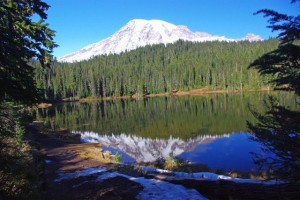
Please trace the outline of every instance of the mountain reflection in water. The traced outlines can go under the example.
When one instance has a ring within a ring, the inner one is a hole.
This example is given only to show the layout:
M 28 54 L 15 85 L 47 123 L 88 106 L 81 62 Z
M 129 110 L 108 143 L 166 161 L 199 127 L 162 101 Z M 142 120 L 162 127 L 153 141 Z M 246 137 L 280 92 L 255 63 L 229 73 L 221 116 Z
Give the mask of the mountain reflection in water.
M 92 141 L 98 141 L 113 149 L 124 153 L 132 160 L 150 162 L 160 158 L 173 157 L 177 156 L 195 163 L 200 163 L 215 169 L 229 170 L 233 169 L 242 170 L 250 170 L 254 168 L 251 152 L 262 154 L 257 142 L 249 139 L 249 134 L 247 130 L 246 121 L 255 123 L 256 119 L 249 110 L 249 104 L 261 112 L 265 111 L 263 103 L 269 94 L 265 92 L 254 92 L 252 93 L 222 94 L 202 96 L 168 97 L 161 97 L 137 100 L 132 99 L 124 100 L 99 101 L 84 103 L 68 103 L 60 104 L 48 109 L 40 109 L 36 111 L 37 119 L 45 121 L 53 130 L 60 128 L 66 128 L 82 135 Z M 297 107 L 297 100 L 294 94 L 288 93 L 271 93 L 278 98 L 280 104 L 291 107 Z
M 203 136 L 199 136 L 195 138 L 191 138 L 187 140 L 185 140 L 178 138 L 174 138 L 171 136 L 167 139 L 163 139 L 155 138 L 157 139 L 139 137 L 134 135 L 121 134 L 119 135 L 103 135 L 92 132 L 82 132 L 84 133 L 74 131 L 74 133 L 80 133 L 83 141 L 87 142 L 100 143 L 106 146 L 112 147 L 123 152 L 125 152 L 132 157 L 138 162 L 152 162 L 156 160 L 162 158 L 175 157 L 185 152 L 189 152 L 194 150 L 197 145 L 202 144 L 210 143 L 216 139 L 224 137 L 229 137 L 229 134 L 215 136 L 211 136 L 207 135 Z
M 153 162 L 160 159 L 165 159 L 169 157 L 177 157 L 195 164 L 203 164 L 212 169 L 221 169 L 225 171 L 236 170 L 257 170 L 256 166 L 252 161 L 250 154 L 252 152 L 263 154 L 258 143 L 250 139 L 248 133 L 236 133 L 213 136 L 206 135 L 184 140 L 183 139 L 170 137 L 166 139 L 159 139 L 145 138 L 133 135 L 122 134 L 116 135 L 104 135 L 93 132 L 81 132 L 73 131 L 73 133 L 80 134 L 82 141 L 92 143 L 101 143 L 110 149 L 113 153 L 118 152 L 122 154 L 122 162 L 126 163 L 141 162 Z

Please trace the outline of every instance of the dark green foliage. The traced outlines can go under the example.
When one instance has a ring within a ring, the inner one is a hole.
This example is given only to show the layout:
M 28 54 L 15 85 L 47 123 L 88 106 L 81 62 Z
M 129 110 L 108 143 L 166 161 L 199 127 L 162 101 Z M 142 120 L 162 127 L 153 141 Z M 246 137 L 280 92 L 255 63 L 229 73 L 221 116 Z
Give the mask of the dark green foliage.
M 277 101 L 274 97 L 270 97 L 269 102 L 265 103 L 268 110 L 266 113 L 262 114 L 252 109 L 253 115 L 258 119 L 258 123 L 254 124 L 248 122 L 248 127 L 254 134 L 254 139 L 260 142 L 264 145 L 264 150 L 272 152 L 278 157 L 276 158 L 264 157 L 260 155 L 255 155 L 255 161 L 260 165 L 269 165 L 275 177 L 292 181 L 300 181 L 300 153 L 299 149 L 300 143 L 300 114 L 299 110 L 292 110 L 289 108 L 278 105 Z M 280 44 L 276 50 L 267 53 L 256 60 L 249 67 L 258 69 L 261 75 L 275 75 L 270 81 L 279 87 L 295 91 L 296 94 L 300 95 L 300 47 L 299 43 L 300 37 L 300 15 L 294 17 L 279 13 L 275 11 L 265 9 L 257 12 L 258 13 L 263 13 L 265 17 L 269 17 L 269 27 L 274 31 L 279 31 Z M 293 0 L 292 3 L 296 3 L 299 0 Z
M 270 52 L 255 60 L 250 66 L 250 68 L 255 68 L 259 70 L 260 74 L 265 75 L 275 75 L 274 79 L 271 80 L 271 82 L 278 86 L 289 89 L 294 91 L 300 95 L 300 40 L 300 15 L 296 16 L 289 16 L 285 14 L 282 14 L 272 10 L 264 9 L 257 12 L 256 14 L 264 13 L 264 17 L 269 17 L 268 21 L 270 24 L 268 27 L 272 29 L 272 31 L 279 31 L 278 39 L 280 40 L 280 44 L 278 49 Z M 294 4 L 298 0 L 292 1 Z
M 7 100 L 18 101 L 30 104 L 36 101 L 39 97 L 39 91 L 37 90 L 34 78 L 34 69 L 30 63 L 33 58 L 39 60 L 42 66 L 49 65 L 51 58 L 52 49 L 56 46 L 52 40 L 54 33 L 44 21 L 47 17 L 45 12 L 49 7 L 47 4 L 39 0 L 1 0 L 0 5 L 0 88 L 0 101 Z M 37 17 L 41 19 L 38 21 L 33 21 Z
M 90 60 L 76 63 L 55 63 L 53 69 L 44 69 L 37 66 L 36 71 L 36 79 L 38 87 L 43 89 L 45 98 L 52 99 L 94 97 L 121 96 L 129 96 L 135 94 L 143 95 L 153 93 L 172 92 L 172 90 L 188 90 L 198 88 L 218 89 L 225 90 L 256 89 L 264 87 L 268 87 L 267 82 L 268 78 L 262 79 L 256 71 L 247 69 L 251 61 L 268 52 L 277 48 L 278 44 L 278 40 L 269 40 L 262 42 L 250 42 L 246 41 L 236 42 L 211 42 L 197 43 L 182 41 L 167 45 L 158 45 L 148 46 L 118 55 L 99 56 Z
M 270 25 L 267 27 L 272 29 L 272 31 L 279 31 L 278 39 L 280 39 L 282 45 L 283 44 L 290 43 L 296 40 L 300 40 L 300 31 L 299 33 L 300 27 L 300 15 L 296 16 L 289 16 L 285 14 L 282 14 L 272 10 L 266 9 L 262 9 L 255 13 L 256 14 L 264 14 L 264 17 L 269 17 L 268 21 Z
M 280 45 L 278 49 L 275 50 L 264 55 L 250 65 L 251 67 L 255 67 L 261 75 L 276 75 L 274 78 L 270 80 L 270 83 L 274 83 L 276 86 L 280 86 L 286 89 L 292 90 L 296 92 L 296 93 L 300 95 L 300 46 L 298 45 L 287 43 L 289 44 Z
M 15 134 L 14 133 L 12 126 L 13 128 L 15 123 L 13 120 L 14 118 L 13 110 L 11 109 L 7 109 L 12 107 L 12 105 L 8 103 L 0 103 L 0 142 L 1 140 L 1 139 L 7 136 Z
M 263 166 L 268 165 L 273 172 L 273 175 L 277 178 L 285 179 L 293 181 L 300 181 L 300 148 L 299 150 L 300 142 L 300 112 L 295 110 L 291 110 L 279 105 L 277 100 L 273 97 L 270 97 L 268 102 L 265 102 L 265 106 L 268 111 L 262 115 L 253 109 L 252 110 L 253 115 L 258 119 L 258 123 L 254 124 L 248 122 L 248 128 L 256 135 L 253 139 L 263 144 L 265 151 L 269 151 L 275 154 L 277 157 L 265 157 L 261 155 L 256 155 L 255 159 L 256 163 Z
M 10 103 L 1 103 L 0 106 L 0 199 L 41 199 L 41 189 L 39 177 L 40 173 L 38 173 L 41 169 L 39 168 L 41 163 L 36 150 L 28 142 L 24 142 L 23 139 L 27 137 L 24 124 L 26 115 L 24 110 L 22 110 Z

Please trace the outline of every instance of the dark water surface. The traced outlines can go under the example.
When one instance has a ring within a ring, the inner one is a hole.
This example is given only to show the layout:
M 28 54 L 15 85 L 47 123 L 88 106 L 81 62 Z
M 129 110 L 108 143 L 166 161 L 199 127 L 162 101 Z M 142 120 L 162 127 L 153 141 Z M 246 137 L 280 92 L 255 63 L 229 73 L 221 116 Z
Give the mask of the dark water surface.
M 220 94 L 203 96 L 167 97 L 160 97 L 136 100 L 122 100 L 100 101 L 85 103 L 68 103 L 60 104 L 48 109 L 41 109 L 36 113 L 39 120 L 44 120 L 53 128 L 67 128 L 74 132 L 82 134 L 82 139 L 88 142 L 101 142 L 110 150 L 122 154 L 123 162 L 134 162 L 138 161 L 150 162 L 160 158 L 177 157 L 196 163 L 203 164 L 212 169 L 220 169 L 225 171 L 234 170 L 253 170 L 257 169 L 253 162 L 253 158 L 251 152 L 264 154 L 260 148 L 260 144 L 250 139 L 251 135 L 246 125 L 247 121 L 255 123 L 255 119 L 249 109 L 249 105 L 261 112 L 265 111 L 264 102 L 270 94 L 276 97 L 280 104 L 292 108 L 297 108 L 297 97 L 290 93 L 268 92 L 252 92 L 254 93 Z

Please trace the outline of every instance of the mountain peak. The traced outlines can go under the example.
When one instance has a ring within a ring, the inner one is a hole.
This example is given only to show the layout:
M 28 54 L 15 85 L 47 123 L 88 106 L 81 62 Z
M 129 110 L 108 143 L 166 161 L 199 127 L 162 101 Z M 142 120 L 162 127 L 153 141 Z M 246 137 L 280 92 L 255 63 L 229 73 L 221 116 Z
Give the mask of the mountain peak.
M 158 26 L 164 26 L 168 28 L 169 29 L 173 29 L 177 27 L 177 26 L 168 22 L 162 20 L 154 19 L 150 20 L 140 19 L 132 19 L 134 20 L 130 20 L 125 26 L 133 24 L 143 26 L 147 25 Z
M 83 48 L 78 51 L 64 56 L 58 59 L 59 62 L 74 62 L 78 61 L 85 60 L 98 55 L 113 54 L 118 54 L 125 51 L 129 51 L 134 49 L 148 45 L 157 44 L 164 44 L 173 43 L 181 39 L 182 40 L 197 42 L 210 41 L 236 41 L 240 40 L 259 41 L 263 39 L 259 36 L 255 35 L 251 33 L 247 35 L 241 39 L 229 39 L 223 36 L 217 36 L 204 32 L 192 32 L 187 26 L 179 25 L 179 26 L 160 20 L 154 19 L 152 20 L 138 19 L 131 20 L 124 26 L 118 31 L 109 37 L 96 43 L 87 46 Z
M 242 38 L 242 40 L 247 40 L 252 42 L 253 41 L 263 41 L 263 37 L 262 39 L 259 35 L 256 35 L 252 33 L 248 33 L 245 37 Z

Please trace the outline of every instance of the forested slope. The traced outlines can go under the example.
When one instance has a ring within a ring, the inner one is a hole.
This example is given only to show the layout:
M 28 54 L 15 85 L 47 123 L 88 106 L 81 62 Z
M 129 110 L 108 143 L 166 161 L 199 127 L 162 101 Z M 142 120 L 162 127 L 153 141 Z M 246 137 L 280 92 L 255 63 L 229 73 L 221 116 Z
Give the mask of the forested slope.
M 267 77 L 261 78 L 255 69 L 247 69 L 250 63 L 264 54 L 277 48 L 278 44 L 277 40 L 271 39 L 263 42 L 250 42 L 246 41 L 236 42 L 212 42 L 196 43 L 183 41 L 179 41 L 173 44 L 148 46 L 116 55 L 110 55 L 95 57 L 87 61 L 83 61 L 76 63 L 54 63 L 53 67 L 48 69 L 44 69 L 36 65 L 36 76 L 37 86 L 41 89 L 45 98 L 52 99 L 94 97 L 121 96 L 136 94 L 170 92 L 173 90 L 188 90 L 198 88 L 202 88 L 227 90 L 248 89 L 255 89 L 267 87 Z

